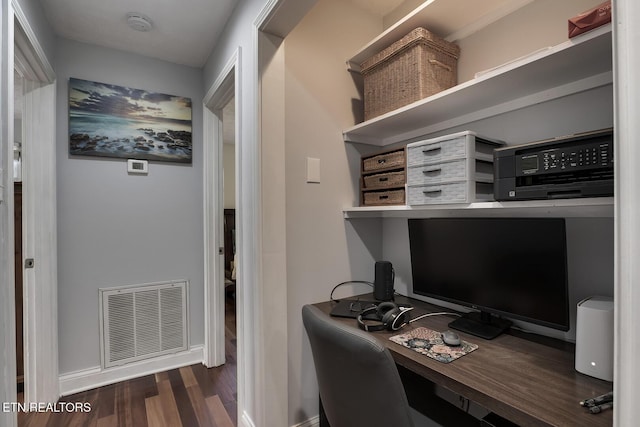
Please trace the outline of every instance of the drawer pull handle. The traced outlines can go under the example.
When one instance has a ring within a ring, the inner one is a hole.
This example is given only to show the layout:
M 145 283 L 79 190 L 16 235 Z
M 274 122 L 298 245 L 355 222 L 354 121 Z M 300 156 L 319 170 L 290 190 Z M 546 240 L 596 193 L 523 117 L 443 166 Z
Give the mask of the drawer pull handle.
M 440 189 L 434 189 L 436 190 L 431 190 L 423 191 L 423 194 L 428 195 L 434 195 L 442 193 L 442 190 Z
M 435 175 L 440 174 L 442 170 L 441 168 L 436 168 L 438 169 L 423 170 L 423 174 L 426 175 L 430 174 Z
M 431 154 L 434 152 L 441 150 L 441 146 L 437 146 L 430 147 L 421 151 L 425 154 Z
M 389 178 L 387 177 L 382 177 L 378 179 L 380 180 L 378 181 L 383 182 L 388 181 Z
M 387 195 L 381 195 L 380 197 L 379 195 L 379 200 L 382 200 L 387 199 L 390 197 Z
M 376 162 L 378 162 L 378 164 L 382 164 L 386 163 L 386 159 L 380 159 Z

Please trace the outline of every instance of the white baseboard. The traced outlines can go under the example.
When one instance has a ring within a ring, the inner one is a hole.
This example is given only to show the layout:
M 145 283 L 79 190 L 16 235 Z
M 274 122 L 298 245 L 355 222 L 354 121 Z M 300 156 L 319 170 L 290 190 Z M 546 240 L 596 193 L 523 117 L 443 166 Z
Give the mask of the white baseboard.
M 240 418 L 240 424 L 239 422 L 240 427 L 255 427 L 255 425 L 253 421 L 246 411 L 242 411 L 242 415 Z
M 318 415 L 307 420 L 290 427 L 319 427 L 320 424 Z M 240 424 L 239 422 L 240 427 L 255 427 L 255 425 L 251 419 L 245 411 L 240 418 Z
M 316 416 L 297 424 L 296 425 L 290 427 L 319 427 L 320 423 L 319 416 Z
M 65 396 L 99 387 L 138 377 L 203 362 L 203 345 L 191 347 L 189 351 L 167 355 L 148 360 L 144 360 L 121 366 L 104 369 L 100 367 L 96 367 L 65 374 L 59 376 L 60 395 Z

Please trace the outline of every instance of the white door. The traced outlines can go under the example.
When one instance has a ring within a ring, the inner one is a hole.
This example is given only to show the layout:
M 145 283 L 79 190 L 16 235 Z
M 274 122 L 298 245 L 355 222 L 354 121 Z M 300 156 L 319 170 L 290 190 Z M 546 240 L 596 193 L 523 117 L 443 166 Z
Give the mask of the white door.
M 22 134 L 23 232 L 23 256 L 26 261 L 23 270 L 24 355 L 25 402 L 56 402 L 59 396 L 58 372 L 57 303 L 56 175 L 55 130 L 55 75 L 24 15 L 19 9 L 15 9 L 16 23 L 14 30 L 14 68 L 23 78 L 23 88 L 21 96 Z

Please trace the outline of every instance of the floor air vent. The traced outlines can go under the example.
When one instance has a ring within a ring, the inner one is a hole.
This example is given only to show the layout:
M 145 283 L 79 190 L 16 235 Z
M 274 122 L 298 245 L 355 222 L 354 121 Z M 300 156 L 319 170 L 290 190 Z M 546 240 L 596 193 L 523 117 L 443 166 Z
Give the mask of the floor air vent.
M 188 349 L 187 311 L 188 291 L 188 281 L 177 281 L 112 288 L 100 288 L 102 365 L 106 368 Z

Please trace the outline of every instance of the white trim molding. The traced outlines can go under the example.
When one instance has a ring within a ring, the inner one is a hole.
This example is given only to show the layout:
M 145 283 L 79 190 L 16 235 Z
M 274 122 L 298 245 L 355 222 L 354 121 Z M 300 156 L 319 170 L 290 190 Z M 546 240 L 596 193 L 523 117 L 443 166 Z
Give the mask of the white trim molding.
M 203 100 L 204 107 L 214 108 L 218 106 L 222 107 L 230 97 L 234 86 L 230 79 L 235 78 L 234 69 L 238 69 L 241 53 L 241 49 L 239 46 L 233 53 L 207 92 Z
M 91 368 L 60 375 L 59 379 L 60 387 L 60 395 L 65 396 L 92 389 L 127 380 L 199 363 L 202 363 L 203 357 L 203 347 L 200 345 L 193 346 L 187 351 L 136 362 L 116 367 L 105 369 L 101 369 L 99 366 Z
M 233 97 L 240 102 L 239 85 L 241 49 L 238 47 L 208 91 L 203 100 L 203 153 L 204 265 L 204 309 L 205 317 L 204 362 L 207 367 L 219 366 L 225 363 L 224 300 L 224 255 L 218 251 L 224 246 L 223 223 L 223 185 L 222 152 L 223 137 L 222 124 L 222 108 Z M 242 142 L 239 108 L 236 108 L 235 119 L 236 159 L 239 159 L 238 152 Z M 242 298 L 237 294 L 238 311 L 242 306 Z M 241 329 L 240 322 L 237 330 Z
M 253 360 L 246 359 L 253 371 L 244 372 L 248 377 L 245 384 L 247 403 L 257 425 L 287 425 L 290 417 L 287 356 L 288 352 L 288 341 L 286 329 L 279 332 L 276 340 L 268 339 L 270 324 L 286 325 L 288 316 L 286 272 L 286 251 L 282 242 L 275 243 L 264 238 L 265 230 L 273 232 L 272 226 L 282 227 L 283 215 L 270 216 L 274 209 L 279 212 L 285 208 L 285 196 L 284 182 L 266 182 L 264 174 L 270 174 L 269 161 L 278 160 L 280 165 L 284 158 L 284 97 L 274 102 L 273 92 L 284 93 L 284 55 L 278 48 L 287 35 L 313 6 L 317 0 L 268 0 L 254 20 L 252 31 L 254 66 L 251 70 L 252 92 L 247 97 L 252 108 L 249 116 L 254 118 L 256 125 L 251 139 L 255 142 L 242 160 L 244 188 L 252 191 L 240 194 L 252 209 L 244 211 L 241 219 L 246 238 L 247 247 L 239 264 L 254 267 L 245 271 L 247 275 L 245 283 L 247 295 L 244 308 L 251 311 L 246 320 L 253 321 L 251 328 L 247 327 L 247 348 L 252 350 Z M 264 82 L 266 71 L 271 75 Z M 278 308 L 277 316 L 273 311 L 274 306 Z M 269 257 L 269 263 L 265 263 L 265 256 Z
M 613 37 L 614 90 L 615 166 L 615 255 L 614 259 L 615 283 L 615 315 L 614 392 L 615 396 L 614 425 L 619 426 L 637 425 L 636 398 L 640 393 L 640 367 L 637 362 L 640 345 L 640 336 L 635 329 L 640 322 L 640 286 L 640 265 L 637 261 L 640 257 L 640 191 L 640 175 L 637 171 L 640 160 L 640 146 L 637 142 L 637 136 L 640 132 L 640 82 L 636 76 L 640 67 L 640 52 L 637 47 L 640 36 L 640 27 L 636 24 L 640 18 L 640 3 L 636 0 L 615 0 L 613 4 Z
M 12 158 L 14 134 L 13 133 L 14 116 L 13 95 L 14 78 L 13 61 L 14 52 L 13 45 L 13 36 L 14 20 L 10 2 L 2 0 L 0 4 L 0 163 L 0 349 L 0 370 L 4 379 L 0 383 L 0 402 L 15 402 L 17 398 L 16 388 L 13 380 L 16 376 L 16 338 L 14 276 L 14 210 L 12 173 L 13 169 Z M 13 413 L 0 411 L 0 425 L 10 427 L 17 426 L 17 414 Z
M 319 427 L 320 425 L 320 420 L 319 416 L 315 416 L 313 417 L 300 423 L 296 424 L 290 427 Z
M 15 40 L 15 45 L 28 60 L 30 68 L 33 70 L 38 81 L 51 83 L 55 81 L 56 77 L 54 70 L 47 58 L 45 53 L 34 32 L 27 18 L 20 5 L 18 0 L 11 0 L 14 15 L 20 25 L 15 31 L 18 36 Z
M 239 423 L 240 427 L 256 427 L 255 423 L 253 421 L 249 415 L 246 411 L 243 411 Z
M 17 0 L 9 0 L 10 7 L 5 13 L 10 23 L 8 39 L 4 40 L 8 49 L 3 49 L 2 62 L 19 71 L 25 78 L 25 91 L 23 95 L 23 190 L 23 257 L 34 259 L 34 267 L 24 270 L 23 280 L 24 296 L 24 353 L 25 403 L 36 402 L 56 402 L 59 396 L 58 369 L 57 301 L 57 232 L 55 110 L 56 88 L 54 71 L 26 16 Z M 15 369 L 9 369 L 9 377 L 15 377 Z M 13 116 L 13 108 L 2 112 Z M 12 80 L 8 88 L 11 94 L 14 90 Z M 13 197 L 8 208 L 13 210 Z M 13 126 L 13 118 L 9 118 L 9 126 Z M 13 246 L 12 234 L 9 243 Z M 9 312 L 14 314 L 14 306 Z

